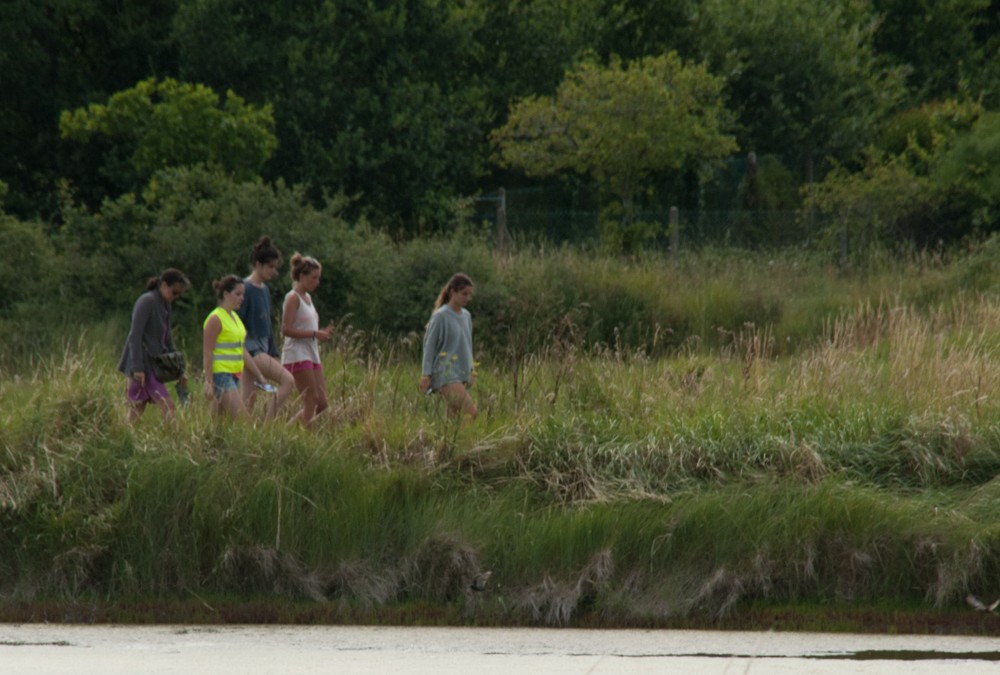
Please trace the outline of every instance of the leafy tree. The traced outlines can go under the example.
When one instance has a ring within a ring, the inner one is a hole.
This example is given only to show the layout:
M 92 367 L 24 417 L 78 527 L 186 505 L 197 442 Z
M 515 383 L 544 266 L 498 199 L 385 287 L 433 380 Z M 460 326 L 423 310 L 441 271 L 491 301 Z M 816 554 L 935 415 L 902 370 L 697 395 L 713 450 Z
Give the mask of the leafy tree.
M 936 162 L 931 175 L 936 185 L 949 191 L 949 197 L 965 205 L 974 231 L 989 232 L 1000 229 L 1000 113 L 990 112 L 982 115 L 968 132 L 957 136 Z
M 198 310 L 190 315 L 192 334 L 200 329 L 200 321 L 215 303 L 210 281 L 223 275 L 247 270 L 249 249 L 263 233 L 272 236 L 288 258 L 296 250 L 315 256 L 324 263 L 324 283 L 316 295 L 325 312 L 342 312 L 350 284 L 347 270 L 360 248 L 351 228 L 338 216 L 344 201 L 335 197 L 324 211 L 310 205 L 301 188 L 290 188 L 280 181 L 270 185 L 261 179 L 239 180 L 217 168 L 198 165 L 167 168 L 156 173 L 139 195 L 131 193 L 103 201 L 99 214 L 66 200 L 57 241 L 65 259 L 64 273 L 78 297 L 73 303 L 92 312 L 127 311 L 145 280 L 167 266 L 177 266 L 193 281 L 193 289 L 184 298 Z M 291 284 L 285 273 L 274 281 L 276 291 Z
M 270 107 L 255 108 L 229 90 L 223 103 L 215 92 L 204 85 L 181 83 L 171 78 L 161 81 L 150 78 L 127 90 L 114 94 L 106 104 L 95 104 L 61 114 L 59 128 L 64 139 L 83 143 L 96 137 L 110 142 L 109 156 L 103 169 L 106 176 L 123 191 L 136 191 L 157 171 L 167 167 L 205 163 L 218 166 L 238 179 L 248 179 L 258 174 L 263 164 L 275 149 L 277 141 L 272 131 L 273 121 Z
M 690 46 L 684 35 L 690 24 L 689 11 L 692 0 L 513 0 L 505 3 L 479 1 L 486 15 L 484 23 L 476 35 L 477 41 L 485 47 L 483 62 L 490 87 L 487 93 L 498 106 L 500 113 L 505 113 L 510 100 L 533 94 L 544 95 L 553 93 L 567 70 L 587 55 L 607 60 L 616 56 L 624 60 L 659 54 L 672 49 L 679 51 L 677 42 Z
M 803 3 L 796 0 L 704 0 L 696 24 L 702 47 L 715 72 L 729 73 L 727 93 L 729 105 L 739 113 L 741 146 L 760 155 L 792 153 L 801 160 L 806 182 L 814 180 L 817 161 L 830 156 L 849 163 L 872 139 L 879 121 L 901 100 L 904 69 L 885 65 L 873 46 L 879 23 L 866 0 L 836 0 L 830 3 Z
M 925 152 L 921 156 L 910 153 L 910 157 L 922 157 L 928 161 L 933 153 L 962 133 L 968 132 L 984 112 L 984 106 L 977 100 L 964 100 L 946 99 L 932 101 L 916 107 L 899 111 L 884 122 L 876 144 L 879 149 L 891 155 L 900 155 L 908 152 L 914 145 Z M 917 170 L 925 175 L 928 169 L 927 162 L 923 161 Z
M 251 101 L 273 104 L 279 147 L 264 176 L 311 185 L 313 196 L 339 191 L 356 197 L 360 210 L 376 223 L 413 232 L 440 226 L 449 199 L 474 191 L 485 166 L 488 149 L 484 140 L 491 118 L 481 72 L 487 47 L 476 40 L 486 21 L 482 3 L 459 0 L 390 0 L 378 3 L 355 0 L 315 3 L 279 3 L 261 0 L 203 0 L 182 5 L 173 32 L 179 46 L 184 77 L 220 88 L 235 88 Z
M 45 235 L 44 225 L 37 221 L 23 221 L 0 211 L 0 317 L 10 314 L 21 304 L 32 302 L 32 312 L 50 304 L 52 299 L 49 295 L 57 287 L 59 264 L 51 243 Z M 26 278 L 31 280 L 26 284 Z
M 861 172 L 851 172 L 837 165 L 823 181 L 805 186 L 806 206 L 833 217 L 825 233 L 827 247 L 839 249 L 841 269 L 846 271 L 851 254 L 863 254 L 874 246 L 885 246 L 910 238 L 898 228 L 909 219 L 930 212 L 936 208 L 933 186 L 927 177 L 918 175 L 914 170 L 911 162 L 904 154 L 884 157 L 872 156 Z
M 993 159 L 990 146 L 996 146 L 991 124 L 978 101 L 943 100 L 898 113 L 886 123 L 878 145 L 868 148 L 863 169 L 853 172 L 839 165 L 821 182 L 806 186 L 806 206 L 831 216 L 834 220 L 825 233 L 828 245 L 839 249 L 842 267 L 855 253 L 862 253 L 872 246 L 900 242 L 926 246 L 959 239 L 974 232 L 976 228 L 989 227 L 990 204 L 1000 203 L 1000 192 L 991 193 L 988 164 Z M 975 167 L 988 170 L 981 174 Z
M 686 58 L 695 58 L 697 42 L 693 30 L 692 22 L 699 0 L 600 0 L 598 14 L 602 20 L 592 42 L 594 51 L 604 57 L 617 56 L 625 60 L 660 54 L 670 50 L 676 51 Z
M 874 46 L 879 52 L 887 55 L 895 63 L 909 67 L 911 71 L 906 80 L 912 101 L 926 101 L 933 97 L 949 96 L 958 93 L 963 85 L 963 80 L 978 79 L 978 73 L 985 64 L 985 45 L 979 31 L 988 25 L 989 10 L 993 0 L 872 0 L 873 7 L 880 17 L 878 28 L 874 35 Z
M 675 52 L 641 60 L 625 66 L 615 59 L 607 68 L 587 62 L 570 71 L 553 96 L 523 98 L 512 107 L 508 121 L 491 135 L 501 163 L 521 169 L 530 176 L 547 176 L 569 171 L 589 175 L 601 183 L 618 199 L 622 229 L 605 231 L 607 245 L 617 243 L 628 248 L 641 242 L 632 239 L 647 236 L 647 229 L 630 232 L 635 223 L 636 200 L 651 174 L 660 170 L 697 167 L 731 153 L 737 146 L 725 132 L 730 116 L 721 103 L 722 80 L 710 74 L 704 66 L 684 64 Z M 622 231 L 629 234 L 621 240 Z
M 63 173 L 58 127 L 59 111 L 101 100 L 151 75 L 170 75 L 177 66 L 169 37 L 170 23 L 179 0 L 145 0 L 141 2 L 122 2 L 118 0 L 5 0 L 0 3 L 0 121 L 0 178 L 10 185 L 9 209 L 27 218 L 39 213 L 49 216 L 58 208 L 53 197 L 57 180 Z

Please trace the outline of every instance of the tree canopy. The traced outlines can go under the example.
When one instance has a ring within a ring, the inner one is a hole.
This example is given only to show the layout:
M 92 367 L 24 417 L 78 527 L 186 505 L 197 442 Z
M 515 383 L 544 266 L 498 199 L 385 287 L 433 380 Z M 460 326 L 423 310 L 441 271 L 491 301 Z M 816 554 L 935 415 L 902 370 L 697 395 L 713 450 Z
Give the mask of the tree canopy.
M 86 142 L 96 137 L 109 141 L 109 157 L 103 168 L 105 175 L 116 184 L 134 191 L 142 187 L 155 172 L 165 168 L 203 163 L 217 166 L 240 180 L 255 177 L 278 144 L 273 132 L 273 118 L 269 105 L 259 108 L 249 105 L 232 91 L 227 92 L 224 102 L 214 91 L 204 85 L 183 83 L 170 78 L 160 81 L 150 78 L 127 90 L 114 94 L 106 104 L 97 104 L 61 113 L 59 125 L 63 139 Z
M 696 168 L 706 162 L 727 156 L 737 148 L 733 138 L 725 133 L 731 116 L 721 103 L 722 80 L 710 74 L 704 66 L 685 64 L 676 53 L 642 59 L 626 65 L 615 60 L 607 67 L 587 62 L 570 71 L 553 96 L 532 96 L 513 104 L 507 123 L 491 135 L 502 162 L 533 176 L 546 176 L 569 170 L 592 176 L 620 200 L 624 224 L 628 225 L 634 218 L 635 197 L 651 174 L 667 169 Z
M 111 105 L 110 98 L 152 80 L 233 93 L 259 114 L 269 110 L 277 143 L 262 164 L 254 154 L 242 166 L 267 181 L 301 185 L 315 206 L 340 193 L 351 199 L 346 215 L 406 237 L 453 225 L 454 201 L 491 190 L 539 182 L 511 164 L 492 164 L 490 132 L 505 125 L 515 102 L 554 96 L 566 73 L 584 64 L 627 71 L 633 64 L 674 52 L 724 82 L 721 96 L 737 122 L 731 130 L 741 148 L 787 167 L 797 182 L 821 178 L 831 165 L 860 170 L 868 145 L 901 109 L 916 109 L 932 100 L 978 100 L 991 109 L 1000 98 L 1000 17 L 992 0 L 831 0 L 823 4 L 784 0 L 418 0 L 287 2 L 268 0 L 151 0 L 137 4 L 110 0 L 6 0 L 0 4 L 0 143 L 0 180 L 10 186 L 6 207 L 21 218 L 58 219 L 65 178 L 91 208 L 140 184 L 154 166 L 212 154 L 179 147 L 196 145 L 196 136 L 179 139 L 174 149 L 150 140 L 143 150 L 135 133 L 89 134 L 86 144 L 60 136 L 59 113 Z M 670 199 L 694 208 L 703 193 L 695 180 L 654 179 L 657 200 Z
M 806 180 L 812 180 L 816 161 L 829 156 L 844 160 L 853 159 L 873 137 L 882 118 L 902 101 L 904 68 L 887 66 L 872 44 L 880 23 L 866 0 L 838 0 L 828 3 L 804 3 L 793 0 L 703 0 L 698 26 L 702 45 L 715 72 L 728 74 L 727 103 L 739 113 L 741 147 L 759 153 L 797 154 L 806 168 Z

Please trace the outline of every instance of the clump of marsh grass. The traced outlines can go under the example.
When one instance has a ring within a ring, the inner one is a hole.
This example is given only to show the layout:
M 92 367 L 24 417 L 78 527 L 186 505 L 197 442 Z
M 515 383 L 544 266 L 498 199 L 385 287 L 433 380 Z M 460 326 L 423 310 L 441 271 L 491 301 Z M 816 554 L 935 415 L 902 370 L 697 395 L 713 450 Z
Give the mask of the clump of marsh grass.
M 225 551 L 216 571 L 223 587 L 236 589 L 244 593 L 271 593 L 278 596 L 322 601 L 326 599 L 324 592 L 326 584 L 319 574 L 306 568 L 293 556 L 269 547 L 255 545 L 247 547 L 233 547 Z
M 453 535 L 439 534 L 427 538 L 416 551 L 406 565 L 405 582 L 406 594 L 411 597 L 423 598 L 438 602 L 450 602 L 458 598 L 469 594 L 474 584 L 484 571 L 476 550 Z
M 325 594 L 328 599 L 341 601 L 346 604 L 359 606 L 366 610 L 388 606 L 398 600 L 404 584 L 399 567 L 386 565 L 378 566 L 359 560 L 343 561 L 325 576 Z
M 449 603 L 469 596 L 484 577 L 488 578 L 476 550 L 453 535 L 435 534 L 426 538 L 413 553 L 394 561 L 365 561 L 357 559 L 340 563 L 330 570 L 308 567 L 292 554 L 261 545 L 227 548 L 213 574 L 216 583 L 223 589 L 241 593 L 265 593 L 287 598 L 302 598 L 317 601 L 336 599 L 368 608 L 385 606 L 402 598 L 417 598 L 437 603 Z
M 516 595 L 515 606 L 517 610 L 528 612 L 533 621 L 540 622 L 550 625 L 567 625 L 580 611 L 593 607 L 600 593 L 606 590 L 614 574 L 614 560 L 610 550 L 606 549 L 596 552 L 583 568 L 571 579 L 558 581 L 547 575 L 543 579 L 539 585 L 525 589 Z

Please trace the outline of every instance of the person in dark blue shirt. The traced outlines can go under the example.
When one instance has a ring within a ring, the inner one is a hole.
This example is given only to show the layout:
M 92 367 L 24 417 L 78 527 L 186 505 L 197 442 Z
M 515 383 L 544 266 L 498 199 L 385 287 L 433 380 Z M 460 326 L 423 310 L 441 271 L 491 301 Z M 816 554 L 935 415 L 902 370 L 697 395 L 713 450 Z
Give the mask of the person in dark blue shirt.
M 276 391 L 270 393 L 265 410 L 264 420 L 274 419 L 294 387 L 294 377 L 280 364 L 278 348 L 274 336 L 270 292 L 267 282 L 275 278 L 283 261 L 281 252 L 274 245 L 268 236 L 262 236 L 250 253 L 251 274 L 245 278 L 245 299 L 237 312 L 247 330 L 246 345 L 248 352 L 265 378 L 276 386 Z M 252 410 L 258 387 L 252 378 L 243 378 L 241 382 L 241 392 L 244 403 L 248 410 Z

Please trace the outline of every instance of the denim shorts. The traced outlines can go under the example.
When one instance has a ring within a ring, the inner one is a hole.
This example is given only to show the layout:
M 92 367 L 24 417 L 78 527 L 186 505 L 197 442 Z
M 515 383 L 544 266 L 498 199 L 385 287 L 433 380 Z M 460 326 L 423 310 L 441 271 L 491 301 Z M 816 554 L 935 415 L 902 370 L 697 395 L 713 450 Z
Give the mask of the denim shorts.
M 214 373 L 213 378 L 215 397 L 221 397 L 227 391 L 239 390 L 239 383 L 235 374 L 231 373 Z

